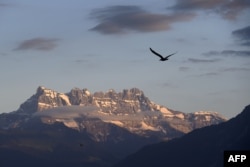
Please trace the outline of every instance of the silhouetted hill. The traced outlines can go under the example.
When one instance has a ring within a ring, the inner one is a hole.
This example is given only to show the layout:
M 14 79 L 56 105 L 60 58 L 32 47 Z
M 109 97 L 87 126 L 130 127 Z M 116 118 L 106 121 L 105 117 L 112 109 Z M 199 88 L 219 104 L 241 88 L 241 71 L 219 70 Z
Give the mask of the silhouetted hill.
M 52 167 L 54 166 L 67 167 L 71 166 L 78 167 L 83 166 L 94 167 L 105 167 L 116 162 L 130 153 L 135 151 L 136 148 L 141 147 L 152 139 L 147 140 L 144 138 L 133 134 L 126 130 L 111 124 L 107 124 L 103 129 L 109 129 L 110 134 L 115 138 L 122 138 L 123 141 L 115 141 L 110 140 L 103 142 L 97 142 L 93 140 L 91 136 L 84 132 L 79 132 L 73 129 L 67 127 L 62 123 L 59 122 L 52 125 L 54 126 L 43 123 L 37 118 L 22 126 L 22 129 L 18 128 L 6 130 L 0 130 L 0 167 L 32 166 L 41 167 L 48 166 Z
M 143 148 L 134 154 L 129 156 L 124 160 L 115 165 L 114 167 L 139 167 L 137 166 L 148 167 L 156 166 L 159 167 L 181 167 L 185 166 L 194 167 L 223 167 L 223 154 L 224 150 L 250 150 L 250 105 L 248 105 L 243 111 L 242 113 L 226 122 L 216 125 L 214 125 L 195 130 L 182 137 L 172 140 L 168 142 L 162 142 L 158 144 L 149 145 Z

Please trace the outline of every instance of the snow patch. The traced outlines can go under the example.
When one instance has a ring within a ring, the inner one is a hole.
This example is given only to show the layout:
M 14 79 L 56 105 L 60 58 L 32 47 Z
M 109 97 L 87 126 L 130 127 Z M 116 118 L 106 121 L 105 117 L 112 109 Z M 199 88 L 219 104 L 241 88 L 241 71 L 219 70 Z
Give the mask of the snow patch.
M 59 97 L 63 99 L 66 103 L 66 105 L 71 105 L 70 100 L 69 102 L 69 97 L 64 94 L 59 94 Z
M 160 112 L 164 114 L 173 115 L 172 112 L 170 112 L 167 108 L 163 107 L 161 107 L 160 110 Z
M 48 104 L 39 102 L 38 105 L 41 106 L 47 107 L 51 107 L 51 104 Z
M 85 93 L 88 97 L 89 96 L 91 95 L 90 91 L 86 90 L 85 89 Z
M 43 89 L 45 94 L 45 96 L 52 97 L 50 98 L 55 98 L 56 97 L 58 93 L 49 89 Z
M 70 128 L 79 129 L 79 127 L 78 123 L 72 120 L 70 121 L 63 121 L 63 124 L 68 127 Z
M 118 121 L 108 120 L 110 121 L 106 120 L 103 122 L 111 123 L 121 127 L 123 127 L 124 124 L 120 121 Z
M 160 130 L 154 127 L 148 125 L 144 122 L 142 120 L 141 124 L 141 128 L 144 130 L 158 131 L 160 131 Z
M 178 118 L 182 119 L 183 121 L 185 117 L 184 114 L 176 114 L 175 116 Z
M 205 117 L 206 121 L 211 121 L 211 116 L 207 115 Z
M 209 111 L 197 111 L 199 112 L 194 112 L 195 115 L 218 115 L 218 113 L 217 112 Z
M 129 103 L 139 103 L 139 101 L 137 100 L 124 100 L 124 102 Z

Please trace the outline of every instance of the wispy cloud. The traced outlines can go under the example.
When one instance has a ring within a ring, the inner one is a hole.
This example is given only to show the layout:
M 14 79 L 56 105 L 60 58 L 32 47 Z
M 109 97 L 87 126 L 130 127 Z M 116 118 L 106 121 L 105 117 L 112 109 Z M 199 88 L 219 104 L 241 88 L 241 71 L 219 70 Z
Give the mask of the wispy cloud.
M 240 40 L 240 44 L 244 46 L 250 46 L 250 26 L 248 26 L 234 31 L 233 30 L 232 35 L 236 37 Z
M 225 50 L 221 52 L 222 55 L 227 56 L 239 56 L 250 57 L 250 51 L 241 51 L 229 50 Z
M 89 63 L 89 60 L 83 59 L 77 59 L 73 62 L 81 64 L 85 63 Z
M 61 107 L 58 107 L 46 110 L 42 112 L 37 112 L 32 115 L 36 117 L 41 117 L 45 116 L 54 118 L 69 119 L 69 120 L 72 119 L 80 117 L 87 115 L 90 115 L 87 113 L 95 113 L 93 112 L 98 111 L 98 108 L 94 106 L 65 106 Z
M 194 17 L 194 14 L 186 14 L 178 13 L 166 15 L 167 14 L 162 14 L 152 13 L 145 10 L 137 6 L 109 6 L 111 7 L 102 8 L 93 10 L 90 14 L 91 19 L 96 19 L 99 23 L 94 27 L 89 30 L 100 32 L 104 34 L 120 34 L 127 33 L 132 31 L 139 32 L 152 32 L 168 30 L 170 29 L 172 23 L 186 21 L 188 21 Z
M 4 52 L 0 52 L 0 56 L 7 56 L 8 54 Z
M 191 68 L 189 67 L 188 67 L 182 66 L 184 67 L 179 67 L 179 70 L 182 71 L 187 71 Z
M 1 0 L 0 0 L 0 9 L 3 9 L 3 8 L 10 8 L 10 7 L 15 7 L 16 5 L 11 2 L 8 2 L 6 1 L 6 2 L 1 2 Z M 7 2 L 7 3 L 6 3 Z
M 200 59 L 194 58 L 190 58 L 189 57 L 188 62 L 197 63 L 212 63 L 220 61 L 220 59 Z
M 170 9 L 171 9 L 175 11 L 188 11 L 203 10 L 215 12 L 222 16 L 223 18 L 232 20 L 236 18 L 243 10 L 248 9 L 250 8 L 250 1 L 248 0 L 177 0 L 176 4 L 174 6 L 167 8 Z
M 14 50 L 35 50 L 44 51 L 48 51 L 52 50 L 57 47 L 57 43 L 59 40 L 60 39 L 52 38 L 43 38 L 37 37 L 39 38 L 35 38 L 22 41 Z
M 208 72 L 206 73 L 202 73 L 204 74 L 197 75 L 197 77 L 205 77 L 216 76 L 220 73 L 216 72 Z
M 9 6 L 9 4 L 3 3 L 0 2 L 0 8 Z
M 169 82 L 165 82 L 163 83 L 162 83 L 158 86 L 161 86 L 163 88 L 178 88 L 179 87 L 178 84 Z
M 240 57 L 238 56 L 243 57 L 249 57 L 250 59 L 250 50 L 248 51 L 249 50 L 243 51 L 228 50 L 224 50 L 222 51 L 210 51 L 206 53 L 203 53 L 203 55 L 208 56 L 231 56 Z
M 250 71 L 250 68 L 240 67 L 228 67 L 230 68 L 226 68 L 219 70 L 222 72 L 232 72 L 245 71 Z
M 227 73 L 242 72 L 249 72 L 250 70 L 250 68 L 244 67 L 228 67 L 224 68 L 221 68 L 211 72 L 202 73 L 197 75 L 194 75 L 194 77 L 210 77 L 222 75 L 222 74 Z
M 193 77 L 211 77 L 223 75 L 225 73 L 245 72 L 249 72 L 250 70 L 250 68 L 244 67 L 223 67 L 225 68 L 220 68 L 216 70 L 215 71 L 202 73 L 197 75 L 193 75 Z

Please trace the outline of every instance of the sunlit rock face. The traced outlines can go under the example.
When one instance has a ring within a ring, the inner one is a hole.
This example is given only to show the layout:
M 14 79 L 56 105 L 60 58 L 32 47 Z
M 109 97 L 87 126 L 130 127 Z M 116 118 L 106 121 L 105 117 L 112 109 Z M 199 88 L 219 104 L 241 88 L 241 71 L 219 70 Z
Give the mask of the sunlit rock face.
M 0 128 L 14 128 L 22 126 L 22 124 L 35 117 L 39 117 L 43 123 L 52 125 L 57 122 L 61 122 L 67 127 L 80 131 L 85 131 L 92 135 L 97 133 L 100 137 L 105 136 L 107 137 L 110 132 L 108 130 L 104 130 L 105 124 L 111 124 L 118 127 L 138 135 L 149 137 L 153 135 L 161 139 L 170 139 L 189 132 L 195 129 L 214 124 L 217 124 L 225 121 L 225 119 L 215 112 L 202 111 L 193 113 L 186 113 L 172 110 L 164 106 L 152 102 L 149 98 L 144 95 L 143 91 L 137 88 L 125 89 L 120 92 L 111 89 L 106 92 L 95 92 L 92 94 L 89 90 L 85 89 L 73 88 L 69 93 L 60 93 L 51 89 L 39 86 L 35 94 L 31 96 L 28 100 L 23 103 L 17 111 L 6 114 L 2 114 L 0 117 L 1 121 Z M 102 140 L 95 136 L 94 138 L 98 140 Z M 103 126 L 96 126 L 101 124 Z

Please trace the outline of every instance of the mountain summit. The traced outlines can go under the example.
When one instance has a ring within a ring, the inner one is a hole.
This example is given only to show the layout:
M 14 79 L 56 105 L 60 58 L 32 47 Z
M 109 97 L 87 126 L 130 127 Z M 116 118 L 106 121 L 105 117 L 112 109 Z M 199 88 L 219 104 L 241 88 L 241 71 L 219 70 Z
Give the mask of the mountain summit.
M 85 128 L 84 122 L 79 121 L 83 118 L 97 118 L 103 121 L 103 122 L 113 124 L 134 133 L 147 136 L 153 134 L 161 138 L 164 136 L 167 140 L 168 139 L 190 132 L 194 129 L 223 122 L 225 119 L 215 112 L 202 112 L 186 113 L 175 111 L 161 105 L 156 104 L 144 95 L 143 91 L 137 88 L 125 89 L 121 92 L 115 92 L 112 88 L 106 92 L 96 92 L 92 94 L 86 89 L 73 88 L 69 93 L 62 93 L 40 86 L 39 86 L 35 94 L 22 104 L 18 110 L 14 112 L 0 115 L 1 122 L 0 127 L 5 129 L 17 127 L 21 127 L 22 124 L 35 117 L 40 117 L 43 123 L 50 124 L 57 122 L 61 122 L 66 126 L 80 131 Z M 68 113 L 78 115 L 71 118 L 67 118 Z

